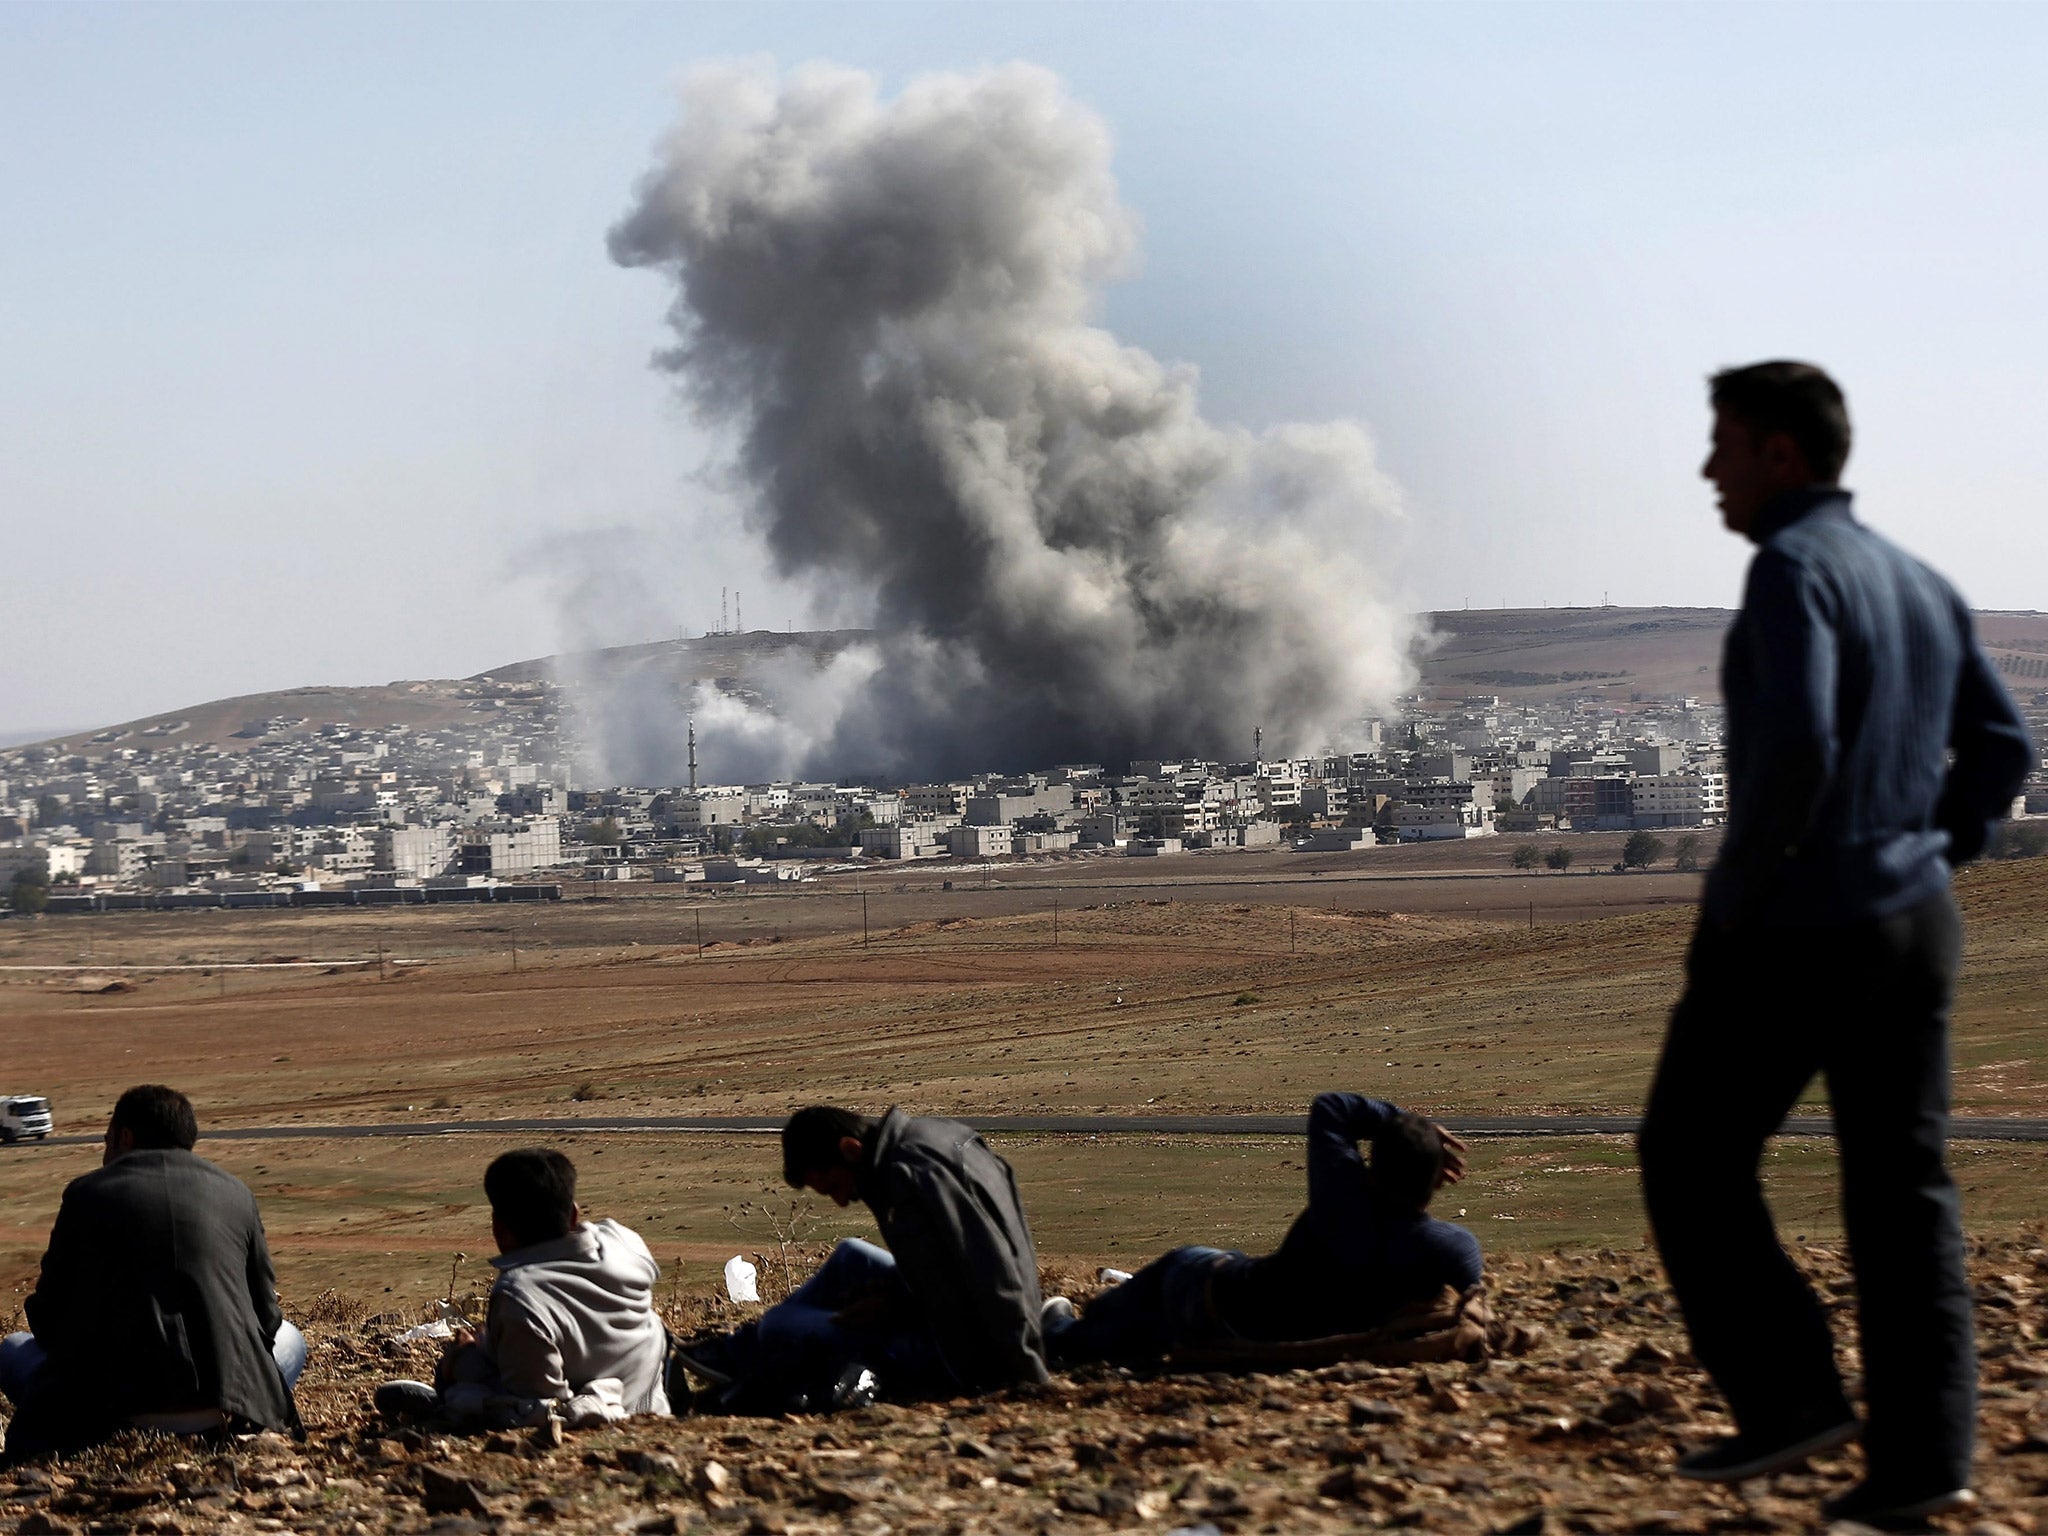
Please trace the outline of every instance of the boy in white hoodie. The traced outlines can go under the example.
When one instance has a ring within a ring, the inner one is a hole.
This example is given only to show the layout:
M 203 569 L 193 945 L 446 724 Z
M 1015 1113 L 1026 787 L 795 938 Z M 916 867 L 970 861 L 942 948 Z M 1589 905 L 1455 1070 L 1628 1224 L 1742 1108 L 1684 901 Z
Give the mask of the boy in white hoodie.
M 482 1336 L 461 1332 L 439 1366 L 435 1388 L 419 1382 L 389 1382 L 377 1392 L 377 1405 L 388 1417 L 406 1418 L 441 1412 L 461 1422 L 494 1426 L 536 1423 L 552 1414 L 574 1427 L 610 1422 L 636 1414 L 669 1414 L 664 1378 L 668 1336 L 651 1302 L 660 1269 L 639 1235 L 611 1220 L 586 1222 L 576 1198 L 576 1170 L 567 1156 L 551 1149 L 523 1149 L 503 1154 L 488 1167 L 484 1180 L 500 1255 Z

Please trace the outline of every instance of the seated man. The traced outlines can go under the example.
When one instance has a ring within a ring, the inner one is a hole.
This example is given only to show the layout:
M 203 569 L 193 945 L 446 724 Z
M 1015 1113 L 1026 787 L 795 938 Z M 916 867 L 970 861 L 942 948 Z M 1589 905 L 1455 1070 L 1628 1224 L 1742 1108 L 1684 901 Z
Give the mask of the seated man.
M 376 1394 L 378 1408 L 391 1418 L 420 1417 L 439 1411 L 465 1424 L 493 1427 L 538 1423 L 553 1414 L 578 1427 L 611 1422 L 636 1414 L 669 1414 L 664 1378 L 668 1333 L 653 1308 L 653 1289 L 661 1270 L 640 1236 L 613 1220 L 586 1222 L 576 1198 L 577 1174 L 571 1159 L 549 1148 L 504 1152 L 488 1166 L 484 1179 L 499 1256 L 491 1261 L 499 1273 L 490 1294 L 482 1338 L 461 1331 L 437 1369 L 438 1388 L 414 1381 L 387 1382 Z
M 1046 1380 L 1036 1253 L 1010 1167 L 968 1125 L 944 1119 L 910 1117 L 893 1108 L 879 1121 L 839 1108 L 810 1107 L 795 1114 L 782 1131 L 785 1181 L 829 1197 L 843 1209 L 858 1197 L 873 1213 L 887 1249 L 854 1239 L 841 1242 L 811 1279 L 753 1324 L 680 1358 L 680 1364 L 721 1385 L 716 1405 L 742 1412 L 842 1406 L 876 1390 L 898 1397 L 947 1395 Z
M 5 1443 L 9 1458 L 81 1448 L 132 1425 L 188 1434 L 233 1428 L 299 1429 L 292 1389 L 306 1362 L 306 1339 L 281 1314 L 263 1228 L 254 1196 L 240 1180 L 191 1152 L 198 1135 L 194 1110 L 186 1096 L 166 1086 L 134 1086 L 118 1099 L 106 1132 L 102 1167 L 67 1185 L 34 1291 L 24 1305 L 31 1330 L 0 1342 L 0 1389 L 17 1406 Z
M 1092 1301 L 1078 1319 L 1062 1297 L 1047 1304 L 1048 1341 L 1057 1361 L 1145 1363 L 1179 1349 L 1223 1340 L 1290 1341 L 1364 1332 L 1385 1324 L 1400 1308 L 1477 1285 L 1481 1277 L 1480 1245 L 1467 1230 L 1429 1217 L 1426 1209 L 1437 1187 L 1464 1176 L 1463 1142 L 1426 1118 L 1360 1095 L 1334 1092 L 1319 1095 L 1310 1110 L 1308 1132 L 1308 1204 L 1276 1252 L 1260 1258 L 1206 1247 L 1178 1248 Z M 1360 1158 L 1359 1141 L 1372 1143 L 1370 1167 Z

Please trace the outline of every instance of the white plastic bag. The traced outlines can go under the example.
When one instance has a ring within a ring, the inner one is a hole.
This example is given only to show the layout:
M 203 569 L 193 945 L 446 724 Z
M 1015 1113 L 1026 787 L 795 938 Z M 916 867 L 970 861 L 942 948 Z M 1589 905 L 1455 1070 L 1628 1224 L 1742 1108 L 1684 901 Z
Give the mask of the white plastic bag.
M 724 1266 L 724 1278 L 730 1300 L 736 1303 L 753 1303 L 759 1301 L 756 1267 L 742 1256 L 735 1255 Z

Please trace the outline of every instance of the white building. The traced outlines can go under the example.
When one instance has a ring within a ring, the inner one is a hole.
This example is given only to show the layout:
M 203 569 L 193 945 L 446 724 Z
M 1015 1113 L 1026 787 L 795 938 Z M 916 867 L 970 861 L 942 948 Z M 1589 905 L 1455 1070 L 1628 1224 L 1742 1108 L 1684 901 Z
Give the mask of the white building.
M 1638 777 L 1630 785 L 1632 814 L 1636 827 L 1694 827 L 1719 824 L 1727 814 L 1727 775 L 1717 772 L 1682 772 Z
M 1009 856 L 1012 850 L 1012 829 L 1007 824 L 999 826 L 955 826 L 947 829 L 946 836 L 949 850 L 955 858 L 993 858 Z

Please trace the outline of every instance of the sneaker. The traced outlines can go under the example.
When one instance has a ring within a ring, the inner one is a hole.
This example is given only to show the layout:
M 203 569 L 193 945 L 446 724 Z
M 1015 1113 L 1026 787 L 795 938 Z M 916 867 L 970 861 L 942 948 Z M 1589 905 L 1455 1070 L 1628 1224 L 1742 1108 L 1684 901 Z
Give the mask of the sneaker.
M 438 1410 L 440 1403 L 438 1391 L 429 1384 L 414 1380 L 394 1380 L 380 1385 L 374 1392 L 374 1404 L 379 1414 L 390 1422 L 401 1423 L 431 1418 Z
M 724 1352 L 713 1347 L 722 1341 L 714 1340 L 707 1346 L 694 1346 L 689 1351 L 679 1346 L 673 1349 L 669 1365 L 670 1381 L 674 1383 L 680 1370 L 714 1388 L 728 1387 L 737 1379 L 736 1375 L 725 1367 L 732 1363 L 724 1357 Z
M 1810 1457 L 1840 1448 L 1860 1436 L 1861 1423 L 1852 1416 L 1788 1441 L 1763 1441 L 1749 1434 L 1736 1434 L 1682 1458 L 1674 1470 L 1679 1477 L 1705 1482 L 1736 1483 L 1796 1468 Z
M 1881 1529 L 1894 1529 L 1926 1521 L 1935 1516 L 1973 1509 L 1978 1501 L 1973 1491 L 1965 1486 L 1922 1496 L 1889 1494 L 1866 1481 L 1823 1503 L 1822 1513 L 1829 1522 L 1847 1521 Z
M 1054 1296 L 1043 1301 L 1040 1317 L 1042 1333 L 1049 1338 L 1064 1332 L 1078 1320 L 1078 1313 L 1072 1301 L 1064 1296 Z

